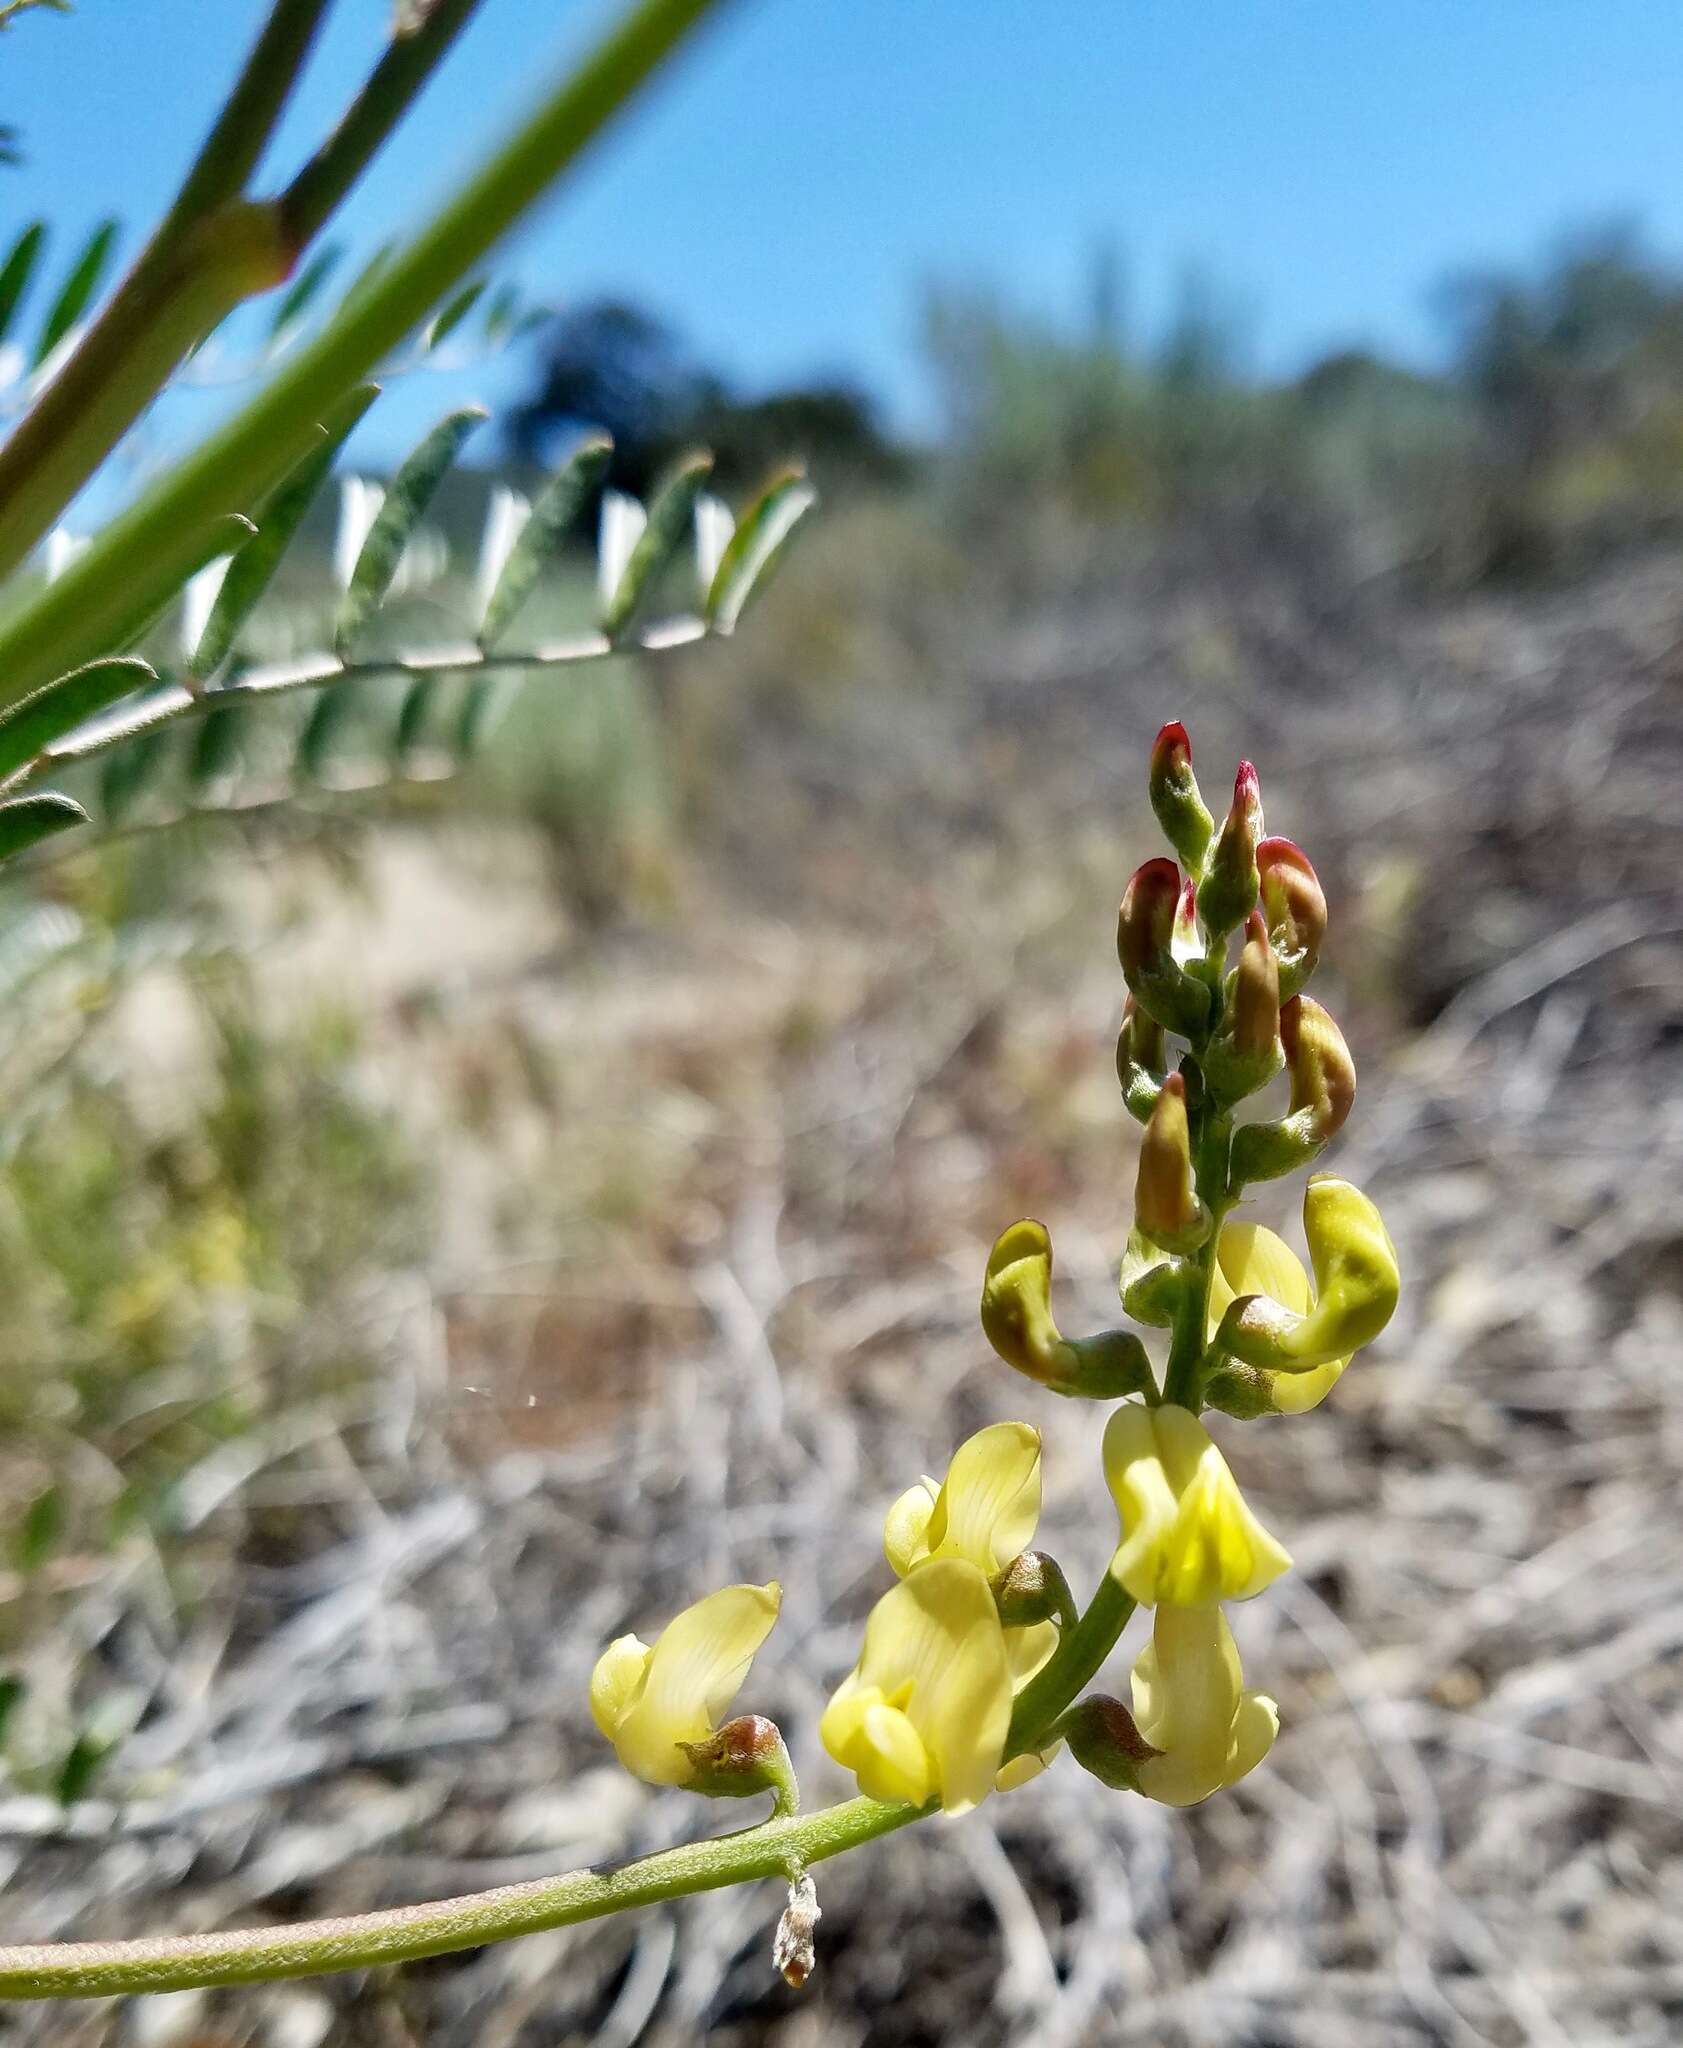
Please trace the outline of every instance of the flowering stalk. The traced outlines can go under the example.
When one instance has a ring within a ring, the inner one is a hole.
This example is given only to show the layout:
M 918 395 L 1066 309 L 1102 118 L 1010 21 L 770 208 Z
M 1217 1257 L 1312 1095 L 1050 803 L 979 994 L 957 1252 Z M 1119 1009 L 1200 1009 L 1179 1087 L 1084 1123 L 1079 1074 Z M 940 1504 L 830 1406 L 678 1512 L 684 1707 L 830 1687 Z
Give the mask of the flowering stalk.
M 818 1733 L 865 1795 L 803 1816 L 789 1754 L 776 1724 L 751 1711 L 724 1718 L 778 1615 L 777 1584 L 728 1586 L 696 1600 L 647 1643 L 629 1633 L 605 1646 L 590 1682 L 591 1714 L 624 1766 L 643 1781 L 711 1797 L 771 1796 L 773 1813 L 760 1825 L 605 1871 L 583 1871 L 466 1898 L 277 1930 L 0 1950 L 0 1996 L 83 1996 L 263 1980 L 437 1954 L 750 1879 L 781 1876 L 791 1888 L 773 1959 L 792 1984 L 811 1973 L 819 1908 L 809 1867 L 909 1823 L 1016 1790 L 1063 1750 L 1108 1789 L 1187 1807 L 1238 1781 L 1265 1758 L 1279 1727 L 1274 1701 L 1247 1688 L 1223 1604 L 1260 1595 L 1291 1559 L 1250 1510 L 1202 1411 L 1246 1419 L 1312 1409 L 1391 1316 L 1399 1287 L 1395 1251 L 1375 1206 L 1347 1181 L 1326 1174 L 1309 1182 L 1304 1223 L 1315 1279 L 1272 1231 L 1232 1219 L 1247 1184 L 1314 1159 L 1344 1121 L 1355 1095 L 1355 1068 L 1334 1019 L 1301 990 L 1318 958 L 1326 907 L 1312 867 L 1292 842 L 1265 838 L 1256 770 L 1242 765 L 1227 820 L 1216 830 L 1198 796 L 1185 729 L 1169 726 L 1152 752 L 1152 804 L 1189 872 L 1162 858 L 1144 864 L 1124 893 L 1117 942 L 1130 993 L 1117 1060 L 1126 1105 L 1145 1125 L 1120 1290 L 1128 1314 L 1170 1335 L 1160 1377 L 1133 1330 L 1066 1339 L 1052 1314 L 1052 1246 L 1044 1225 L 1024 1219 L 1001 1234 L 988 1261 L 980 1306 L 985 1338 L 1038 1395 L 1110 1402 L 1101 1455 L 1122 1532 L 1109 1568 L 1080 1613 L 1057 1561 L 1032 1547 L 1041 1508 L 1041 1434 L 1028 1422 L 993 1422 L 957 1449 L 943 1479 L 920 1478 L 887 1506 L 883 1554 L 895 1580 L 868 1615 L 857 1664 L 833 1692 Z M 1130 1703 L 1088 1690 L 1139 1605 L 1153 1609 L 1151 1638 L 1132 1666 Z M 1292 1075 L 1291 1110 L 1276 1122 L 1235 1122 L 1240 1105 L 1284 1065 Z M 1167 1033 L 1189 1042 L 1170 1071 Z M 1243 932 L 1238 965 L 1225 966 L 1232 933 Z

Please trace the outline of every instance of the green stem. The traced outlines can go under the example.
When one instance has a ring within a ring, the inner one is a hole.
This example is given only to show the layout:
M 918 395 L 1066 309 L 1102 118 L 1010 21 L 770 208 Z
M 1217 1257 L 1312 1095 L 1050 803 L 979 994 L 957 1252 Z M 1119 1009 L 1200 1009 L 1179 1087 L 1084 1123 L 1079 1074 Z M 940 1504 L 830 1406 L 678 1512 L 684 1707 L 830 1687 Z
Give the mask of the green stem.
M 278 201 L 291 246 L 300 251 L 320 230 L 392 132 L 477 7 L 480 0 L 435 0 L 413 27 L 394 36 L 335 131 L 297 174 Z
M 9 702 L 109 648 L 111 634 L 150 601 L 163 602 L 184 573 L 183 533 L 201 531 L 210 513 L 252 507 L 307 448 L 323 415 L 387 353 L 544 193 L 720 0 L 638 0 L 592 54 L 493 155 L 406 249 L 393 258 L 317 338 L 283 365 L 263 392 L 114 520 L 59 578 L 0 624 L 0 703 Z
M 274 130 L 321 25 L 330 0 L 277 0 L 236 82 L 153 241 L 155 249 L 223 202 L 241 196 Z
M 1078 1625 L 1063 1635 L 1051 1659 L 1016 1698 L 1005 1755 L 1009 1758 L 1033 1749 L 1078 1694 L 1091 1681 L 1113 1649 L 1136 1605 L 1134 1600 L 1107 1571 Z
M 280 1927 L 119 1942 L 66 1943 L 0 1948 L 0 1998 L 35 1999 L 105 1996 L 274 1980 L 397 1962 L 456 1951 L 742 1882 L 787 1875 L 903 1827 L 928 1809 L 858 1798 L 801 1818 L 777 1818 L 735 1834 L 662 1852 L 610 1871 L 584 1870 L 417 1906 Z
M 321 21 L 328 0 L 278 0 L 232 92 L 164 220 L 80 343 L 0 450 L 0 577 L 8 574 L 26 558 L 197 343 L 245 298 L 278 282 L 288 264 L 267 210 L 240 204 L 244 183 L 273 130 Z

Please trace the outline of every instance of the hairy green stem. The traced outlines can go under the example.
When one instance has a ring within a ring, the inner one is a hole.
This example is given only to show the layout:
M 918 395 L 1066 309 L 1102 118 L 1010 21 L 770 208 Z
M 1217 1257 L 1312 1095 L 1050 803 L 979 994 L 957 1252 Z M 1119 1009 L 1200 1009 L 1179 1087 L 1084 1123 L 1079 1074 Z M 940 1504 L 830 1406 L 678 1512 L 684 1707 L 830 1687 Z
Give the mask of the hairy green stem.
M 256 398 L 112 521 L 62 576 L 0 623 L 0 703 L 10 702 L 81 662 L 109 651 L 112 634 L 153 600 L 160 604 L 191 567 L 184 535 L 218 512 L 250 509 L 307 449 L 322 417 L 402 339 L 553 183 L 721 0 L 638 0 L 585 61 L 493 155 L 405 249 L 399 252 L 311 343 L 290 359 Z
M 904 1826 L 930 1809 L 857 1798 L 800 1818 L 777 1818 L 726 1837 L 684 1845 L 609 1871 L 587 1869 L 422 1905 L 280 1927 L 118 1942 L 61 1943 L 0 1948 L 0 1998 L 33 1999 L 90 1997 L 266 1981 L 397 1962 L 461 1950 L 733 1884 L 792 1874 Z

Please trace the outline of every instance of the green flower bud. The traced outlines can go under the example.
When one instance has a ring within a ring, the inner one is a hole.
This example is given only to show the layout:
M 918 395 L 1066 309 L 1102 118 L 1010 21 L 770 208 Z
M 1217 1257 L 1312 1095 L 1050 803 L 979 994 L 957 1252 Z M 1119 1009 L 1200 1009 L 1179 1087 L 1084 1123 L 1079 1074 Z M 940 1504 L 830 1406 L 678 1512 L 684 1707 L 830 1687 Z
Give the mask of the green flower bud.
M 1150 762 L 1150 800 L 1156 817 L 1175 852 L 1188 869 L 1196 871 L 1202 864 L 1214 830 L 1213 818 L 1202 801 L 1193 772 L 1190 742 L 1184 725 L 1176 721 L 1163 725 L 1153 745 Z
M 1028 1627 L 1052 1620 L 1065 1628 L 1075 1626 L 1079 1613 L 1074 1597 L 1060 1566 L 1046 1553 L 1030 1549 L 1023 1551 L 991 1582 L 1001 1622 L 1007 1629 Z
M 1264 828 L 1258 776 L 1251 762 L 1243 761 L 1237 772 L 1232 802 L 1197 891 L 1197 913 L 1213 937 L 1223 937 L 1244 921 L 1257 904 L 1259 887 L 1257 848 Z
M 1130 1114 L 1142 1123 L 1148 1122 L 1155 1106 L 1167 1060 L 1164 1030 L 1159 1023 L 1140 1007 L 1131 993 L 1126 999 L 1116 1049 L 1117 1072 L 1125 1104 Z
M 1281 1008 L 1280 1034 L 1292 1085 L 1288 1114 L 1282 1119 L 1242 1126 L 1234 1133 L 1230 1170 L 1236 1184 L 1276 1177 L 1312 1161 L 1346 1121 L 1355 1098 L 1356 1074 L 1350 1051 L 1333 1017 L 1309 996 L 1295 996 Z
M 1174 862 L 1160 856 L 1143 864 L 1130 879 L 1121 901 L 1118 918 L 1117 950 L 1127 983 L 1139 1006 L 1162 1028 L 1196 1040 L 1207 1028 L 1211 1003 L 1210 989 L 1184 971 L 1174 954 L 1174 938 L 1181 891 L 1181 877 Z
M 1196 1194 L 1184 1078 L 1179 1073 L 1166 1077 L 1142 1141 L 1135 1190 L 1136 1224 L 1140 1231 L 1167 1250 L 1185 1253 L 1196 1249 L 1210 1233 L 1211 1216 Z
M 1260 899 L 1271 943 L 1279 961 L 1281 994 L 1288 999 L 1304 987 L 1316 965 L 1327 926 L 1327 904 L 1319 879 L 1307 856 L 1289 839 L 1276 836 L 1263 839 L 1257 849 Z
M 1074 1341 L 1062 1338 L 1050 1309 L 1052 1250 L 1049 1235 L 1041 1223 L 1028 1218 L 1011 1226 L 995 1243 L 988 1261 L 980 1309 L 983 1331 L 993 1349 L 1006 1363 L 1052 1391 L 1070 1397 L 1112 1400 L 1140 1392 L 1155 1383 L 1149 1358 L 1135 1333 L 1116 1329 Z
M 1265 1086 L 1284 1065 L 1284 1052 L 1279 1042 L 1280 1008 L 1278 967 L 1260 912 L 1253 911 L 1247 921 L 1246 937 L 1237 966 L 1229 980 L 1227 1009 L 1222 1031 L 1213 1039 L 1205 1055 L 1204 1072 L 1212 1094 L 1223 1105 L 1235 1102 Z
M 1301 1374 L 1344 1361 L 1383 1331 L 1396 1307 L 1401 1280 L 1394 1248 L 1376 1206 L 1349 1182 L 1329 1174 L 1312 1179 L 1304 1198 L 1304 1224 L 1316 1286 L 1314 1302 L 1303 1312 L 1261 1293 L 1237 1298 L 1225 1312 L 1215 1338 L 1216 1347 L 1246 1365 L 1276 1373 Z

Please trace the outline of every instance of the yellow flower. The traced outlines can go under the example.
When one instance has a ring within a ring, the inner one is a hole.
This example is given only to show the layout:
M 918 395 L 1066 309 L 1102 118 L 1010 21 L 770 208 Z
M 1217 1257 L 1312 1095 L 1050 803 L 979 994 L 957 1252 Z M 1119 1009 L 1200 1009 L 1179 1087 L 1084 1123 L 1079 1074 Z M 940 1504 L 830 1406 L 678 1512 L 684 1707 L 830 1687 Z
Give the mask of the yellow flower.
M 861 1790 L 874 1798 L 920 1805 L 935 1797 L 949 1814 L 964 1813 L 987 1796 L 1001 1767 L 1012 1706 L 1012 1671 L 992 1592 L 978 1565 L 960 1557 L 939 1557 L 921 1564 L 879 1600 L 867 1620 L 860 1662 L 832 1697 L 819 1726 L 828 1754 L 855 1774 Z
M 1318 1284 L 1313 1290 L 1300 1260 L 1277 1235 L 1258 1225 L 1229 1223 L 1223 1227 L 1212 1274 L 1209 1335 L 1242 1362 L 1267 1372 L 1269 1405 L 1278 1412 L 1299 1413 L 1315 1407 L 1335 1385 L 1356 1350 L 1382 1332 L 1396 1306 L 1400 1280 L 1395 1251 L 1376 1206 L 1350 1183 L 1328 1174 L 1310 1181 L 1304 1200 L 1304 1227 Z
M 1120 1512 L 1123 1540 L 1110 1565 L 1112 1576 L 1143 1606 L 1213 1607 L 1222 1600 L 1253 1597 L 1290 1566 L 1290 1556 L 1260 1525 L 1247 1506 L 1221 1454 L 1196 1416 L 1176 1405 L 1149 1407 L 1130 1401 L 1114 1411 L 1104 1435 L 1103 1456 L 1106 1478 Z
M 1140 1735 L 1161 1753 L 1138 1766 L 1139 1787 L 1148 1797 L 1173 1806 L 1191 1806 L 1246 1775 L 1270 1750 L 1278 1731 L 1278 1711 L 1272 1699 L 1243 1690 L 1241 1667 L 1232 1634 L 1220 1610 L 1158 1607 L 1152 1641 L 1137 1659 L 1132 1676 L 1133 1712 Z
M 984 1428 L 961 1445 L 951 1460 L 944 1484 L 925 1477 L 893 1503 L 885 1523 L 884 1548 L 890 1564 L 900 1578 L 931 1557 L 964 1557 L 991 1579 L 1026 1549 L 1035 1532 L 1041 1505 L 1040 1433 L 1025 1423 L 1005 1422 Z
M 599 1730 L 612 1742 L 622 1766 L 646 1782 L 663 1786 L 687 1783 L 697 1767 L 681 1745 L 702 1743 L 711 1736 L 777 1618 L 783 1592 L 777 1583 L 730 1586 L 706 1596 L 677 1615 L 650 1647 L 630 1633 L 612 1642 L 597 1661 L 590 1683 L 590 1707 Z

